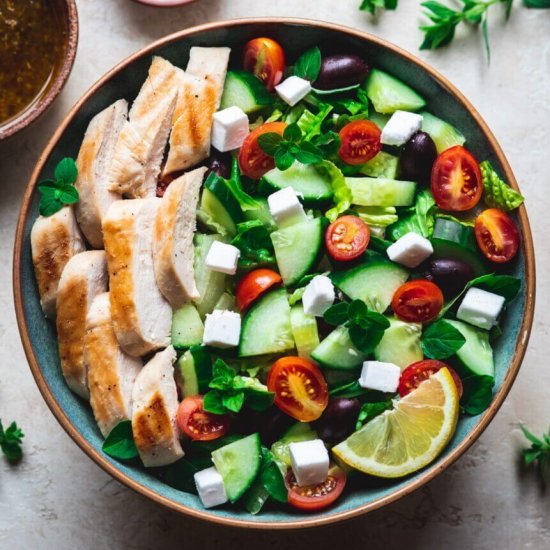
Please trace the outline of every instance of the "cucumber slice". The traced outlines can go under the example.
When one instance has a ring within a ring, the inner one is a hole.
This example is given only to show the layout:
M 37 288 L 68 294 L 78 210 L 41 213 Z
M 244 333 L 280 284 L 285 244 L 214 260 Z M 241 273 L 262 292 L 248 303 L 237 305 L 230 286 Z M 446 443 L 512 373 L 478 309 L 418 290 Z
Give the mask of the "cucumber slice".
M 315 348 L 311 354 L 312 358 L 324 367 L 334 369 L 354 369 L 361 365 L 367 356 L 356 348 L 350 340 L 347 327 L 339 326 L 333 331 Z
M 260 469 L 262 458 L 260 436 L 255 433 L 224 446 L 212 452 L 212 460 L 217 470 L 222 477 L 225 489 L 230 502 L 234 503 L 241 497 L 252 484 Z
M 193 304 L 185 304 L 173 313 L 172 321 L 171 338 L 172 345 L 177 349 L 184 349 L 194 345 L 200 345 L 202 341 L 204 330 L 204 326 L 197 310 Z
M 388 308 L 395 292 L 408 278 L 409 274 L 406 269 L 384 258 L 378 254 L 370 252 L 364 263 L 345 271 L 332 272 L 330 278 L 337 287 L 350 298 L 363 300 L 369 308 L 382 313 Z
M 366 91 L 369 98 L 372 102 L 375 109 L 378 113 L 392 113 L 398 110 L 413 111 L 417 111 L 425 106 L 426 102 L 422 97 L 406 84 L 385 72 L 374 68 L 370 73 L 366 83 Z
M 266 173 L 261 180 L 259 189 L 262 193 L 267 195 L 289 186 L 293 188 L 295 192 L 303 195 L 303 203 L 307 206 L 314 206 L 331 200 L 333 196 L 333 192 L 331 184 L 313 165 L 305 165 L 295 161 L 290 168 L 284 171 L 275 168 Z
M 235 297 L 228 292 L 224 292 L 214 307 L 214 310 L 220 310 L 237 311 Z
M 273 231 L 278 228 L 272 216 L 266 199 L 261 197 L 254 197 L 259 204 L 258 208 L 256 208 L 244 211 L 243 213 L 246 220 L 259 220 L 267 227 L 269 231 Z
M 440 153 L 447 149 L 456 145 L 463 145 L 467 139 L 465 137 L 460 131 L 450 124 L 435 116 L 428 112 L 425 111 L 419 114 L 423 115 L 422 131 L 428 133 L 433 140 L 436 146 L 437 152 Z
M 272 233 L 271 237 L 278 266 L 285 285 L 290 286 L 297 283 L 301 278 L 314 268 L 319 258 L 322 247 L 323 235 L 323 218 L 316 218 L 280 229 Z
M 394 318 L 390 318 L 390 327 L 386 329 L 382 338 L 374 352 L 376 360 L 395 364 L 399 366 L 403 369 L 413 363 L 421 360 L 424 358 L 421 346 L 422 325 L 417 323 L 410 323 Z
M 458 330 L 465 337 L 466 341 L 456 354 L 456 356 L 460 364 L 466 371 L 468 375 L 485 375 L 494 377 L 495 373 L 493 351 L 489 341 L 489 333 L 460 321 L 446 319 L 446 321 Z
M 211 192 L 205 188 L 202 193 L 200 206 L 197 212 L 197 221 L 208 230 L 214 231 L 224 236 L 234 237 L 237 232 L 235 223 L 227 210 L 217 197 Z
M 409 206 L 414 203 L 415 193 L 417 184 L 414 182 L 383 178 L 357 177 L 347 177 L 346 182 L 352 193 L 352 204 L 367 206 Z
M 369 113 L 368 120 L 375 123 L 382 131 L 390 118 L 391 118 L 391 114 L 385 114 L 379 113 L 372 109 L 371 109 Z
M 399 158 L 396 156 L 383 151 L 380 151 L 376 156 L 366 163 L 359 167 L 359 172 L 367 176 L 377 178 L 384 178 L 394 180 L 398 176 Z
M 251 114 L 269 105 L 273 104 L 274 99 L 267 91 L 261 82 L 251 73 L 244 71 L 228 71 L 225 82 L 220 107 L 221 110 L 233 106 L 239 107 L 247 114 Z
M 217 240 L 223 242 L 225 241 L 221 235 L 214 234 L 208 235 L 196 233 L 194 238 L 195 250 L 195 259 L 194 264 L 195 280 L 200 296 L 199 300 L 195 302 L 196 309 L 203 320 L 205 315 L 212 312 L 221 296 L 225 292 L 227 275 L 223 273 L 212 270 L 205 265 L 206 256 L 213 242 Z
M 244 357 L 283 352 L 293 348 L 294 344 L 290 323 L 290 307 L 288 303 L 287 295 L 285 289 L 278 289 L 268 293 L 252 306 L 243 319 L 239 348 L 239 356 Z
M 315 317 L 305 313 L 302 304 L 296 304 L 291 308 L 290 315 L 290 320 L 291 328 L 298 353 L 300 357 L 310 358 L 311 353 L 320 343 L 317 324 Z
M 236 224 L 244 221 L 243 213 L 237 200 L 229 188 L 225 180 L 214 173 L 211 173 L 204 183 L 203 198 L 206 192 L 206 199 L 210 204 L 210 211 L 214 220 L 227 228 L 229 234 L 233 235 L 236 234 Z
M 299 422 L 290 427 L 281 438 L 272 445 L 271 450 L 276 459 L 284 464 L 288 467 L 291 467 L 291 463 L 289 449 L 290 444 L 305 441 L 317 439 L 317 434 L 308 423 Z
M 212 365 L 210 357 L 205 348 L 198 346 L 193 346 L 182 355 L 178 360 L 176 364 L 176 369 L 175 378 L 183 397 L 187 397 L 205 393 L 208 389 L 208 385 L 212 378 Z
M 488 272 L 485 263 L 478 251 L 473 229 L 456 221 L 444 218 L 437 218 L 434 227 L 433 235 L 430 240 L 434 249 L 434 253 L 432 258 L 448 258 L 457 259 L 465 262 L 472 267 L 477 276 Z

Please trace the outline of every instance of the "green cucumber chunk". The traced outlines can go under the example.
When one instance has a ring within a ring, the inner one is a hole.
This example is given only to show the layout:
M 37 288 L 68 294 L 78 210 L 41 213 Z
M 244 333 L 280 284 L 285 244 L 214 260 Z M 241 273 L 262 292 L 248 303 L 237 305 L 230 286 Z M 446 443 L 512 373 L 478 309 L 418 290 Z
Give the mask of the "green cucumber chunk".
M 384 151 L 380 151 L 377 155 L 367 162 L 359 167 L 359 172 L 366 176 L 377 178 L 383 178 L 393 180 L 397 179 L 399 164 L 399 158 L 396 156 L 388 153 Z
M 297 283 L 300 279 L 314 268 L 319 258 L 323 242 L 323 218 L 316 218 L 280 229 L 272 233 L 271 237 L 278 266 L 285 285 L 290 286 Z
M 212 171 L 204 183 L 204 188 L 214 195 L 223 206 L 229 216 L 235 225 L 245 220 L 240 204 L 229 187 L 225 180 Z
M 336 369 L 354 369 L 361 365 L 366 359 L 367 355 L 358 350 L 351 341 L 349 336 L 348 329 L 340 325 L 328 335 L 311 353 L 311 357 L 325 368 Z
M 290 468 L 291 464 L 289 448 L 290 444 L 299 442 L 317 439 L 317 434 L 308 423 L 299 422 L 290 427 L 281 438 L 272 445 L 271 451 L 276 459 Z
M 388 114 L 383 114 L 378 112 L 373 109 L 371 109 L 369 113 L 368 119 L 372 122 L 376 124 L 382 131 L 392 115 Z
M 422 130 L 430 135 L 436 146 L 437 152 L 440 153 L 447 149 L 456 145 L 463 145 L 467 139 L 465 137 L 460 131 L 450 124 L 435 116 L 428 112 L 425 111 L 419 114 L 423 115 Z
M 267 91 L 264 85 L 251 73 L 244 71 L 228 71 L 225 82 L 220 107 L 220 109 L 225 109 L 229 107 L 236 106 L 240 108 L 247 114 L 251 114 L 269 105 L 273 104 L 273 98 Z
M 184 349 L 194 345 L 200 345 L 202 341 L 204 330 L 204 326 L 200 316 L 196 308 L 193 304 L 187 303 L 173 313 L 171 333 L 171 342 L 175 349 Z
M 197 211 L 197 219 L 200 224 L 209 230 L 214 231 L 224 236 L 228 236 L 232 237 L 236 235 L 237 231 L 235 222 L 223 204 L 210 190 L 204 188 L 201 197 L 200 207 Z
M 386 329 L 382 338 L 374 351 L 375 360 L 396 364 L 403 369 L 415 362 L 420 361 L 424 358 L 421 346 L 422 325 L 417 323 L 409 323 L 396 318 L 390 318 L 390 327 Z
M 187 397 L 205 393 L 208 389 L 208 385 L 212 378 L 212 365 L 210 357 L 206 349 L 200 346 L 192 346 L 177 360 L 176 367 L 175 378 L 177 383 L 184 398 Z
M 235 297 L 228 292 L 224 292 L 221 296 L 218 301 L 214 306 L 214 310 L 220 310 L 237 311 Z
M 417 111 L 421 109 L 426 105 L 426 101 L 416 92 L 410 87 L 401 81 L 387 73 L 377 69 L 372 69 L 366 83 L 366 92 L 376 111 L 383 114 L 392 113 L 398 110 L 413 111 Z
M 268 293 L 252 306 L 243 319 L 239 348 L 239 356 L 244 357 L 284 352 L 295 347 L 290 324 L 290 307 L 288 303 L 287 295 L 285 289 L 278 289 Z
M 212 460 L 217 470 L 222 477 L 225 489 L 230 502 L 234 503 L 244 494 L 254 481 L 260 469 L 262 458 L 260 436 L 256 433 L 224 446 L 212 452 Z
M 247 221 L 254 220 L 258 220 L 262 222 L 268 229 L 270 232 L 278 228 L 272 216 L 266 199 L 262 197 L 255 197 L 255 199 L 259 205 L 257 208 L 250 209 L 243 212 L 244 216 Z
M 305 313 L 302 304 L 300 303 L 293 305 L 290 312 L 290 320 L 291 328 L 297 350 L 300 357 L 310 358 L 311 353 L 320 343 L 318 331 L 317 322 L 314 316 Z
M 409 206 L 414 203 L 416 187 L 418 185 L 414 182 L 383 178 L 359 177 L 347 177 L 346 182 L 352 193 L 352 204 L 364 206 L 380 206 L 384 207 L 395 206 Z

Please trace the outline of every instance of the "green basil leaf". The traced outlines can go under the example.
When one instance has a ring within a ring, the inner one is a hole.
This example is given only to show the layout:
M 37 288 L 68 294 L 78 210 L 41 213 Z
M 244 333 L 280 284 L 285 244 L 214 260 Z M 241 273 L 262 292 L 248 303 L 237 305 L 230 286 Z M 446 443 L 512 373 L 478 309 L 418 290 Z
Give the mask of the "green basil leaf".
M 267 155 L 271 156 L 275 156 L 276 153 L 284 138 L 279 134 L 275 132 L 266 132 L 268 133 L 261 134 L 258 138 L 258 143 L 260 147 Z
M 427 327 L 422 334 L 421 346 L 425 356 L 432 359 L 445 359 L 455 354 L 465 343 L 465 338 L 458 330 L 449 323 L 444 320 L 439 320 Z
M 298 58 L 294 66 L 294 74 L 299 77 L 314 83 L 318 78 L 321 67 L 321 53 L 318 47 L 316 46 L 308 50 Z
M 285 503 L 288 501 L 288 493 L 283 476 L 279 467 L 275 461 L 271 452 L 267 451 L 265 458 L 265 463 L 261 471 L 262 484 L 272 498 L 278 502 Z
M 346 302 L 341 302 L 329 307 L 324 313 L 323 317 L 326 322 L 332 325 L 338 326 L 343 324 L 349 319 L 348 314 L 350 305 Z
M 358 381 L 354 379 L 354 381 L 342 384 L 331 389 L 329 392 L 330 397 L 344 397 L 351 398 L 363 396 L 366 394 L 370 393 L 370 391 L 360 386 Z
M 121 460 L 128 460 L 137 457 L 138 453 L 133 437 L 132 428 L 132 424 L 130 420 L 124 420 L 126 421 L 119 422 L 111 431 L 103 443 L 102 448 L 103 452 L 113 458 Z
M 203 407 L 205 411 L 215 414 L 220 415 L 226 414 L 227 411 L 222 401 L 222 394 L 218 391 L 215 390 L 207 392 L 204 396 L 203 403 Z
M 231 412 L 238 413 L 241 409 L 244 403 L 245 396 L 243 391 L 239 391 L 234 393 L 226 394 L 222 394 L 221 400 L 224 407 Z
M 464 407 L 465 412 L 471 415 L 478 415 L 487 409 L 492 400 L 492 391 L 494 384 L 494 378 L 486 375 L 474 376 L 463 379 L 465 396 Z
M 68 185 L 74 184 L 77 178 L 78 170 L 75 162 L 71 157 L 66 157 L 61 160 L 57 165 L 54 171 L 54 176 L 58 183 L 62 183 Z

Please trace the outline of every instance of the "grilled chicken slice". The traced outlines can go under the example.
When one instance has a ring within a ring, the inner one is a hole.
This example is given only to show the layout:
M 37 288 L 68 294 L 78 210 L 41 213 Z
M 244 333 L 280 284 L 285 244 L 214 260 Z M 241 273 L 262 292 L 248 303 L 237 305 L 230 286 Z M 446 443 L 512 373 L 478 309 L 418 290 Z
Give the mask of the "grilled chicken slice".
M 124 352 L 132 356 L 137 357 L 167 346 L 170 342 L 172 309 L 161 293 L 156 283 L 153 262 L 153 236 L 155 219 L 161 199 L 156 198 L 121 200 L 112 204 L 103 221 L 103 232 L 110 279 L 110 299 L 114 330 L 120 345 Z
M 107 266 L 105 251 L 84 251 L 74 256 L 67 262 L 59 282 L 57 298 L 57 314 L 56 321 L 61 369 L 67 383 L 71 390 L 84 399 L 89 399 L 87 380 L 87 368 L 84 358 L 84 338 L 88 311 L 96 295 L 107 292 L 108 284 Z
M 169 301 L 173 309 L 177 309 L 190 300 L 197 300 L 200 296 L 194 279 L 194 255 L 193 236 L 196 229 L 196 210 L 200 189 L 207 168 L 201 167 L 178 178 L 171 183 L 167 189 L 159 207 L 156 219 L 154 238 L 154 265 L 157 284 L 165 298 Z
M 179 96 L 174 114 L 172 131 L 170 135 L 170 147 L 163 173 L 165 175 L 192 167 L 208 157 L 210 153 L 212 118 L 220 103 L 229 59 L 230 48 L 209 48 L 193 47 L 190 52 L 190 58 L 187 70 L 182 76 L 180 73 Z
M 156 467 L 165 465 L 175 462 L 184 455 L 179 439 L 179 432 L 176 422 L 176 417 L 178 406 L 177 391 L 175 382 L 173 365 L 176 359 L 175 349 L 171 346 L 157 354 L 145 365 L 137 377 L 133 388 L 132 427 L 134 440 L 143 463 L 147 467 Z
M 178 94 L 178 84 L 183 71 L 160 57 L 154 57 L 147 77 L 129 112 L 129 120 L 124 123 L 116 144 L 109 174 L 109 190 L 134 198 L 154 197 L 156 193 L 156 185 L 164 150 L 168 137 Z
M 102 228 L 101 222 L 109 207 L 114 201 L 119 200 L 121 196 L 108 190 L 109 182 L 107 176 L 111 164 L 116 143 L 127 116 L 128 106 L 126 100 L 119 100 L 98 114 L 91 120 L 84 137 L 76 162 L 78 169 L 78 177 L 75 184 L 80 196 L 79 201 L 75 206 L 75 212 L 80 228 L 87 240 L 93 248 L 99 249 L 103 248 Z
M 141 360 L 125 354 L 120 348 L 113 329 L 110 307 L 109 292 L 97 295 L 88 312 L 86 323 L 86 330 L 84 340 L 84 355 L 88 370 L 88 384 L 90 396 L 90 402 L 98 427 L 105 438 L 119 422 L 132 419 L 132 392 L 135 380 L 142 367 Z
M 72 207 L 66 206 L 50 217 L 40 216 L 34 223 L 31 234 L 32 257 L 43 311 L 46 317 L 55 320 L 56 312 L 56 304 L 58 285 L 63 269 L 71 257 L 85 250 L 84 241 L 78 226 Z

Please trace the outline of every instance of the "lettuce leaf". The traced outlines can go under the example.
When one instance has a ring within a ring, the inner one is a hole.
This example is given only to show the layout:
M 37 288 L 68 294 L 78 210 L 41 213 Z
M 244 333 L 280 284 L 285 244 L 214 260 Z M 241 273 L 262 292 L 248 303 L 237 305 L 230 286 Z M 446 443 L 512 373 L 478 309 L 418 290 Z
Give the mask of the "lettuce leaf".
M 231 192 L 239 204 L 243 212 L 249 210 L 255 210 L 261 208 L 262 204 L 244 191 L 241 181 L 240 170 L 237 158 L 235 156 L 232 160 L 231 176 L 229 180 L 225 180 Z
M 339 215 L 350 208 L 352 198 L 352 194 L 347 184 L 344 176 L 341 170 L 332 162 L 325 160 L 314 167 L 329 180 L 333 189 L 335 206 L 327 211 L 325 215 L 332 223 Z
M 332 110 L 332 106 L 327 104 L 322 104 L 318 113 L 314 114 L 307 109 L 304 110 L 297 123 L 302 133 L 304 141 L 311 141 L 311 139 L 321 134 L 321 125 Z
M 393 224 L 388 227 L 387 236 L 392 240 L 396 241 L 407 233 L 412 232 L 418 233 L 424 237 L 429 237 L 432 235 L 435 222 L 435 201 L 430 191 L 424 188 L 417 196 L 415 207 Z
M 499 208 L 505 211 L 510 211 L 515 209 L 523 203 L 524 197 L 509 186 L 500 178 L 492 166 L 490 162 L 486 160 L 480 164 L 484 193 L 485 201 L 489 207 Z
M 259 220 L 253 220 L 237 224 L 237 234 L 230 243 L 241 250 L 241 255 L 239 259 L 239 267 L 246 269 L 254 268 L 258 266 L 276 264 L 273 246 L 268 228 Z
M 365 206 L 357 206 L 355 209 L 359 217 L 369 226 L 386 227 L 397 222 L 398 220 L 397 212 L 395 207 Z

